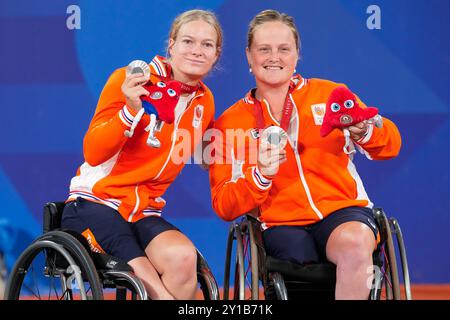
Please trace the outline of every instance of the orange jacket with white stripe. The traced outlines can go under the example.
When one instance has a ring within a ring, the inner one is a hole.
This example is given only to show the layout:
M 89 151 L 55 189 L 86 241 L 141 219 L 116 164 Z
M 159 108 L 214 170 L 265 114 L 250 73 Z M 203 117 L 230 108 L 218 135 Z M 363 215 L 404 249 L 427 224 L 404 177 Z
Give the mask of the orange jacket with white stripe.
M 257 126 L 254 109 L 256 105 L 250 92 L 227 110 L 216 120 L 215 126 L 221 133 L 216 140 L 216 161 L 210 168 L 210 176 L 212 203 L 214 209 L 219 216 L 225 220 L 230 221 L 257 208 L 259 209 L 259 218 L 265 228 L 277 225 L 308 225 L 318 222 L 340 208 L 352 206 L 373 207 L 353 162 L 353 154 L 348 155 L 343 150 L 345 139 L 343 131 L 336 129 L 323 139 L 320 135 L 320 129 L 328 97 L 334 88 L 343 85 L 320 79 L 305 79 L 298 76 L 293 79 L 295 87 L 290 96 L 294 106 L 288 131 L 287 161 L 280 165 L 279 173 L 271 180 L 259 173 L 256 163 L 256 146 L 258 138 L 255 132 Z M 350 147 L 358 150 L 370 159 L 382 160 L 397 156 L 401 146 L 401 138 L 398 130 L 394 123 L 384 117 L 382 129 L 370 125 L 367 135 L 357 142 L 352 141 Z M 266 126 L 279 124 L 270 111 L 268 103 L 263 99 L 261 106 Z M 232 129 L 240 129 L 241 133 L 245 132 L 245 139 L 234 131 L 234 137 L 225 133 Z M 366 106 L 357 99 L 362 107 Z
M 96 202 L 102 203 L 118 211 L 126 221 L 134 222 L 148 215 L 160 215 L 166 201 L 161 197 L 177 176 L 196 148 L 201 142 L 204 131 L 212 124 L 214 116 L 214 99 L 209 89 L 201 81 L 199 88 L 192 96 L 185 109 L 175 109 L 175 121 L 171 124 L 161 123 L 154 135 L 162 143 L 160 148 L 149 147 L 146 143 L 148 132 L 144 131 L 151 119 L 146 113 L 137 126 L 131 139 L 125 136 L 124 131 L 129 130 L 137 112 L 127 106 L 121 87 L 125 77 L 125 68 L 120 68 L 111 75 L 101 93 L 95 113 L 84 139 L 83 148 L 85 161 L 78 170 L 77 174 L 71 181 L 68 201 L 81 197 Z M 150 81 L 157 83 L 161 77 L 167 77 L 167 65 L 165 59 L 157 55 L 150 63 L 151 76 Z

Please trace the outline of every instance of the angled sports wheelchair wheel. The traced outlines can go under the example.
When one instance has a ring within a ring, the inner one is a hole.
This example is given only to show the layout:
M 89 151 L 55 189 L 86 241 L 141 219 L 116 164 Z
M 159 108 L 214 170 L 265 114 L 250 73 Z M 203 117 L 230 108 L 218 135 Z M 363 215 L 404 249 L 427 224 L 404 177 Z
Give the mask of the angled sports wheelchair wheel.
M 115 300 L 148 300 L 149 298 L 145 287 L 142 282 L 133 272 L 120 270 L 109 270 L 105 271 L 100 271 L 101 279 L 104 288 L 115 288 Z
M 102 285 L 90 255 L 84 246 L 71 234 L 61 231 L 51 231 L 39 237 L 21 254 L 12 270 L 6 287 L 5 298 L 9 300 L 27 299 L 50 300 L 98 300 L 103 299 Z
M 405 296 L 406 300 L 412 300 L 411 286 L 410 281 L 408 264 L 407 260 L 406 249 L 404 244 L 403 235 L 400 226 L 398 222 L 395 218 L 390 218 L 390 221 L 393 227 L 396 236 L 398 249 L 399 250 L 401 262 L 403 278 L 405 291 Z
M 147 300 L 148 296 L 142 281 L 134 275 L 131 267 L 125 262 L 117 258 L 107 254 L 91 252 L 88 242 L 83 236 L 76 232 L 68 230 L 63 231 L 74 236 L 90 254 L 94 263 L 96 271 L 100 279 L 103 289 L 106 289 L 104 296 L 109 299 L 115 292 L 115 300 L 122 300 L 131 299 L 134 300 Z M 65 206 L 65 202 L 58 201 L 45 203 L 43 215 L 43 229 L 45 235 L 51 231 L 60 230 L 63 211 Z
M 201 253 L 197 249 L 197 276 L 200 288 L 201 291 L 205 300 L 220 300 L 218 285 L 215 278 L 212 273 L 206 261 Z
M 242 218 L 241 223 L 233 223 L 230 227 L 227 244 L 225 264 L 224 295 L 224 300 L 230 300 L 231 259 L 234 251 L 235 256 L 234 275 L 234 283 L 233 300 L 259 300 L 259 284 L 258 261 L 258 250 L 255 239 L 255 229 L 256 225 L 252 222 L 251 217 L 246 217 Z
M 3 294 L 4 296 L 5 287 L 7 276 L 7 270 L 3 252 L 0 251 L 0 300 L 2 300 L 4 299 Z
M 381 208 L 375 208 L 373 212 L 379 226 L 382 240 L 378 248 L 379 255 L 378 262 L 374 264 L 378 267 L 375 273 L 374 287 L 371 293 L 371 299 L 378 300 L 382 299 L 391 300 L 400 300 L 404 299 L 408 300 L 412 299 L 409 274 L 405 247 L 401 230 L 398 221 L 394 218 L 388 219 Z M 393 237 L 395 235 L 398 251 L 400 254 L 400 264 L 402 271 L 405 292 L 402 295 L 398 268 L 396 250 Z
M 285 282 L 283 277 L 280 273 L 276 272 L 269 274 L 269 278 L 271 282 L 273 285 L 273 290 L 275 293 L 277 300 L 288 300 L 288 293 Z

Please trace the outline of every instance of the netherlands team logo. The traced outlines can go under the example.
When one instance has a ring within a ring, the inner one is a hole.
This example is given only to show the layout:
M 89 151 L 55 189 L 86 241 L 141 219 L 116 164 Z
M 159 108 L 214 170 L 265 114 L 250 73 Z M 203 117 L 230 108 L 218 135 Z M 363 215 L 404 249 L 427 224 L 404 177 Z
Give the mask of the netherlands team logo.
M 313 116 L 315 125 L 322 125 L 324 116 L 325 114 L 326 105 L 325 103 L 321 103 L 319 104 L 315 104 L 311 105 L 311 109 Z
M 204 109 L 204 106 L 202 105 L 197 105 L 194 111 L 193 121 L 192 122 L 192 126 L 195 128 L 199 128 L 202 121 Z

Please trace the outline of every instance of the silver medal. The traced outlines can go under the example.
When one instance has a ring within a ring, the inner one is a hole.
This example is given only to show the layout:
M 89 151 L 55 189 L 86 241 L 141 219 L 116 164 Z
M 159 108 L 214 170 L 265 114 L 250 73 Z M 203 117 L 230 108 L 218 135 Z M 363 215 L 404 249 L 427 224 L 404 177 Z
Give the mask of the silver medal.
M 133 60 L 126 68 L 126 75 L 127 77 L 134 74 L 140 73 L 144 75 L 147 80 L 150 79 L 150 68 L 146 62 L 141 60 Z
M 275 126 L 270 126 L 263 131 L 261 135 L 261 141 L 264 141 L 268 143 L 281 149 L 282 149 L 286 146 L 288 138 L 287 134 L 281 127 Z

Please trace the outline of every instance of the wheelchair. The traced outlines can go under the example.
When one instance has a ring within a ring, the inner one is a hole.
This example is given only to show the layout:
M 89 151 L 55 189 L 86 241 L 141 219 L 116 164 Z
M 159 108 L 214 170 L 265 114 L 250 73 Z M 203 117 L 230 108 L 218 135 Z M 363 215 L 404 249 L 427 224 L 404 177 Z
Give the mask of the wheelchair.
M 231 261 L 232 255 L 235 254 L 234 276 L 233 283 L 234 287 L 232 299 L 237 300 L 260 300 L 260 287 L 261 282 L 264 298 L 268 300 L 289 300 L 319 298 L 334 299 L 336 276 L 336 266 L 329 262 L 323 262 L 311 264 L 297 264 L 287 261 L 277 259 L 266 254 L 263 243 L 261 224 L 253 212 L 242 217 L 239 221 L 235 221 L 230 225 L 227 242 L 223 296 L 224 300 L 230 300 Z M 398 221 L 394 218 L 388 219 L 382 208 L 374 208 L 373 212 L 380 231 L 380 240 L 373 254 L 374 274 L 369 300 L 408 300 L 412 299 L 406 252 L 402 233 Z M 404 284 L 403 291 L 400 285 L 396 251 L 399 252 Z M 394 245 L 394 235 L 397 240 L 397 251 Z
M 141 280 L 135 276 L 131 268 L 126 262 L 105 253 L 98 253 L 91 251 L 87 240 L 81 234 L 68 230 L 61 230 L 61 219 L 65 202 L 49 202 L 44 207 L 43 234 L 33 241 L 19 257 L 10 273 L 5 291 L 5 299 L 9 300 L 28 299 L 51 300 L 100 300 L 111 298 L 118 300 L 145 300 L 150 299 Z M 219 300 L 219 291 L 217 283 L 206 261 L 197 249 L 197 274 L 199 285 L 205 300 Z
M 5 284 L 7 276 L 7 270 L 5 261 L 4 256 L 4 254 L 1 250 L 0 252 L 0 300 L 3 300 L 3 296 L 5 287 Z

